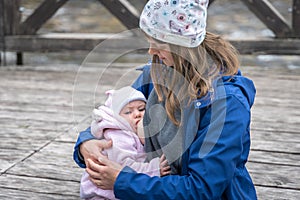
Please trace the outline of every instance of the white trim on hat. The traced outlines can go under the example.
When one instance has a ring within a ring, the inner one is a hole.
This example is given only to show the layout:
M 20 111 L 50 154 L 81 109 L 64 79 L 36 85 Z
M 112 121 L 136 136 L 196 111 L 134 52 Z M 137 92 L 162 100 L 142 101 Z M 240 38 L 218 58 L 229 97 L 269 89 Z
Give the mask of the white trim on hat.
M 200 38 L 195 38 L 195 39 L 191 37 L 185 36 L 180 35 L 172 33 L 166 33 L 157 29 L 151 28 L 144 26 L 141 23 L 140 27 L 146 34 L 154 38 L 163 42 L 169 43 L 173 44 L 190 48 L 193 48 L 198 46 L 202 43 L 205 38 L 206 33 L 205 29 L 202 31 L 201 36 Z M 164 37 L 158 36 L 160 37 L 156 37 L 159 35 L 164 35 Z

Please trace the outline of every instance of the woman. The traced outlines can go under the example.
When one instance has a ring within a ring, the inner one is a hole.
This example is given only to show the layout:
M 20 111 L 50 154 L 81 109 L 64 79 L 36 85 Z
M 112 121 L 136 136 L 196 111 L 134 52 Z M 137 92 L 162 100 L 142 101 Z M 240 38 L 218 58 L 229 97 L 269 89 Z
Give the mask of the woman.
M 145 67 L 142 74 L 137 80 L 133 86 L 143 92 L 148 100 L 144 117 L 145 145 L 148 159 L 165 154 L 172 171 L 172 175 L 161 177 L 150 177 L 141 173 L 137 173 L 129 167 L 123 167 L 96 152 L 103 148 L 107 148 L 112 144 L 102 141 L 90 140 L 89 129 L 81 133 L 75 146 L 74 159 L 79 165 L 84 166 L 83 158 L 77 157 L 82 155 L 87 165 L 87 170 L 93 183 L 103 189 L 114 189 L 115 198 L 126 199 L 257 199 L 253 183 L 245 165 L 247 161 L 250 148 L 250 109 L 254 101 L 255 93 L 255 88 L 252 81 L 242 76 L 238 69 L 239 65 L 237 52 L 230 44 L 217 35 L 205 31 L 208 1 L 202 0 L 189 1 L 185 0 L 178 1 L 150 0 L 145 6 L 140 18 L 140 27 L 145 33 L 150 44 L 149 54 L 153 56 L 151 67 Z M 97 154 L 93 159 L 92 154 Z

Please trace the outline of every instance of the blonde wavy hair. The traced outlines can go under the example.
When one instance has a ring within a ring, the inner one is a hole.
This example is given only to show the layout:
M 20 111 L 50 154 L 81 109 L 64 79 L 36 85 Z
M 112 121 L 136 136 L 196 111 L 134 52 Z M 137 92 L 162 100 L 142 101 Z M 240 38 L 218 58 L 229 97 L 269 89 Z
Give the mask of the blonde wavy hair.
M 174 67 L 162 67 L 162 66 L 157 55 L 154 55 L 152 59 L 151 76 L 154 84 L 154 88 L 158 96 L 158 100 L 162 103 L 165 99 L 165 108 L 168 116 L 173 123 L 178 126 L 180 125 L 180 119 L 176 119 L 175 114 L 176 110 L 182 111 L 181 103 L 188 98 L 190 102 L 198 98 L 204 97 L 209 91 L 213 91 L 212 82 L 219 76 L 231 76 L 236 74 L 240 65 L 237 50 L 227 41 L 220 36 L 209 32 L 207 32 L 206 37 L 202 44 L 194 48 L 190 48 L 169 44 L 170 51 L 174 61 Z M 154 40 L 155 42 L 160 43 L 160 41 Z M 165 73 L 167 69 L 170 73 Z

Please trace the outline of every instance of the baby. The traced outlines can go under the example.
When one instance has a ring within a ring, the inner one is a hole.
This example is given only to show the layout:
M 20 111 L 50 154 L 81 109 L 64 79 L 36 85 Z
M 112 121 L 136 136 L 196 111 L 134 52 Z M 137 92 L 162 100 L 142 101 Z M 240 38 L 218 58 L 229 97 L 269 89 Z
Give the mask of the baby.
M 142 93 L 129 86 L 116 90 L 110 90 L 105 93 L 109 96 L 104 104 L 93 111 L 93 120 L 91 126 L 91 133 L 97 138 L 104 138 L 110 140 L 112 140 L 113 144 L 112 148 L 104 150 L 102 153 L 108 156 L 109 159 L 117 162 L 123 166 L 128 166 L 139 172 L 148 174 L 150 176 L 163 176 L 170 173 L 170 168 L 167 164 L 164 155 L 160 158 L 154 158 L 149 162 L 145 162 L 146 154 L 144 151 L 144 135 L 141 127 L 146 105 L 146 99 Z M 88 173 L 84 172 L 81 180 L 80 191 L 80 197 L 84 199 L 116 199 L 112 190 L 103 190 L 99 188 L 90 181 Z

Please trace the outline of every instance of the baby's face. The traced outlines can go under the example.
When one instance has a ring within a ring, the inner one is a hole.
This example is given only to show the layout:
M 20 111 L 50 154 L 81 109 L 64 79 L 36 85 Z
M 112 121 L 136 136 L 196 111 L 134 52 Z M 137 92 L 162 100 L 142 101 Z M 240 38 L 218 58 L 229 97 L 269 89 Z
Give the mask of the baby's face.
M 143 118 L 145 111 L 145 106 L 146 106 L 145 102 L 140 100 L 135 100 L 137 101 L 133 101 L 124 106 L 123 108 L 120 112 L 120 116 L 121 116 L 127 120 L 134 131 L 135 132 L 137 132 L 137 128 L 138 124 Z

